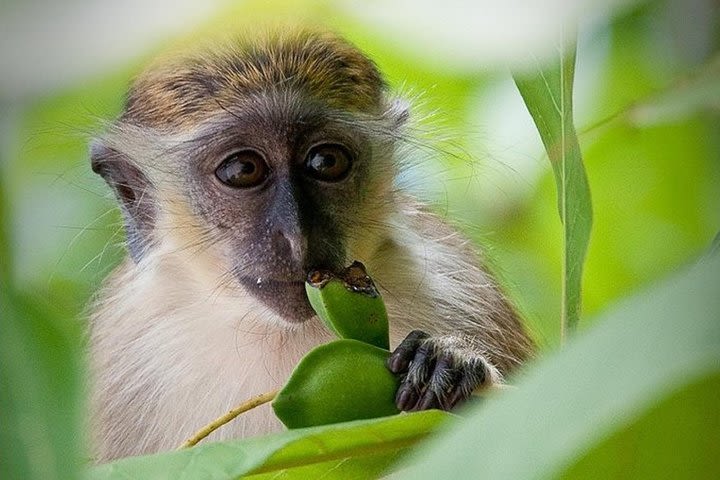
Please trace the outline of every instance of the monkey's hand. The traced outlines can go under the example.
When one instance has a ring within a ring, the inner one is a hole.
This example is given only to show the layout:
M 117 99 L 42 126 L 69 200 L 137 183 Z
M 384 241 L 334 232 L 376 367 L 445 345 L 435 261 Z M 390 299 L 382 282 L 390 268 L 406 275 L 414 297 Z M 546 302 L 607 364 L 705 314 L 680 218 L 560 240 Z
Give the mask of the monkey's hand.
M 393 373 L 401 375 L 401 383 L 396 395 L 396 406 L 403 411 L 425 410 L 434 408 L 448 410 L 468 399 L 476 389 L 501 382 L 501 376 L 498 370 L 480 353 L 481 349 L 473 342 L 472 338 L 464 336 L 446 335 L 432 337 L 419 330 L 414 330 L 406 337 L 388 358 L 387 366 Z

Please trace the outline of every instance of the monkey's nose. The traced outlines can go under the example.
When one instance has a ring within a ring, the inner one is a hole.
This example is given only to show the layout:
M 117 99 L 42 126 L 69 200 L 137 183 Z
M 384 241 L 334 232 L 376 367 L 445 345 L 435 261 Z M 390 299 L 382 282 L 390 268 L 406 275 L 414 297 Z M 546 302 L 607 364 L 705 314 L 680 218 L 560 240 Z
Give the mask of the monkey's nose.
M 290 233 L 286 232 L 281 229 L 276 229 L 271 233 L 272 248 L 279 257 L 290 259 L 294 263 L 301 265 L 304 263 L 306 250 L 307 246 L 305 238 L 301 233 Z

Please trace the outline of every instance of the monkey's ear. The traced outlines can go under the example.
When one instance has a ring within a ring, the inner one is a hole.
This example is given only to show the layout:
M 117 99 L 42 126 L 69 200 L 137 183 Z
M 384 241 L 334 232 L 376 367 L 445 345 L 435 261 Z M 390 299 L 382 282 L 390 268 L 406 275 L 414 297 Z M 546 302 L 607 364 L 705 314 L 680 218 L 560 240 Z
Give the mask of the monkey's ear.
M 120 204 L 124 220 L 129 251 L 133 259 L 138 262 L 151 240 L 151 232 L 156 221 L 155 192 L 154 187 L 147 177 L 134 163 L 127 155 L 107 146 L 100 141 L 91 141 L 90 150 L 92 171 L 101 175 L 114 192 Z

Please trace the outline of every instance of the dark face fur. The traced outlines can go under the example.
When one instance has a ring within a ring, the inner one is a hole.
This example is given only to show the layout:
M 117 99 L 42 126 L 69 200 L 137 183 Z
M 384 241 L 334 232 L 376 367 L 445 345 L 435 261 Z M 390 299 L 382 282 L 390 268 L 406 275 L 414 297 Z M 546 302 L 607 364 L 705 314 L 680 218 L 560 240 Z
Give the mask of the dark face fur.
M 295 38 L 270 40 L 265 44 L 241 47 L 225 56 L 197 57 L 149 71 L 135 83 L 119 124 L 139 125 L 173 133 L 193 130 L 192 139 L 182 147 L 187 153 L 171 167 L 189 200 L 189 205 L 219 249 L 229 275 L 263 303 L 288 321 L 303 321 L 313 314 L 304 293 L 304 281 L 309 268 L 340 269 L 347 261 L 348 232 L 361 227 L 365 212 L 381 201 L 393 174 L 378 160 L 390 147 L 374 136 L 363 122 L 382 121 L 382 80 L 371 62 L 350 46 L 337 38 L 305 33 Z M 114 188 L 124 210 L 131 252 L 137 261 L 153 240 L 142 233 L 152 231 L 157 209 L 153 207 L 154 187 L 136 163 L 114 149 L 98 147 L 93 150 L 93 166 Z
M 286 319 L 301 320 L 313 314 L 305 297 L 304 283 L 308 270 L 314 268 L 340 269 L 346 260 L 345 236 L 367 195 L 372 165 L 372 149 L 366 137 L 336 122 L 322 107 L 298 104 L 294 107 L 278 108 L 278 103 L 264 94 L 227 119 L 227 124 L 215 133 L 198 158 L 193 158 L 188 166 L 193 208 L 225 238 L 225 254 L 234 274 L 244 287 Z

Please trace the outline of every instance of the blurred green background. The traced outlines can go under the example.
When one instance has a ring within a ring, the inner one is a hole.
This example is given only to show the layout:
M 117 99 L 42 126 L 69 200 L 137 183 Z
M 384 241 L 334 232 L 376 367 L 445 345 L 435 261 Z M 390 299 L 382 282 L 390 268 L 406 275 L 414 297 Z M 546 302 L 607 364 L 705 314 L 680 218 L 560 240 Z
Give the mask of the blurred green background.
M 130 23 L 163 14 L 178 16 L 174 25 L 161 25 L 145 37 L 129 29 L 118 43 L 127 44 L 127 51 L 55 59 L 60 68 L 27 55 L 26 63 L 38 61 L 32 77 L 5 78 L 0 90 L 0 153 L 4 215 L 9 226 L 8 238 L 0 240 L 3 266 L 17 290 L 48 304 L 64 318 L 80 318 L 92 292 L 124 254 L 120 216 L 104 183 L 89 170 L 87 140 L 119 112 L 129 80 L 151 56 L 179 40 L 189 42 L 205 33 L 287 22 L 324 25 L 348 37 L 376 60 L 396 94 L 411 98 L 421 138 L 431 146 L 419 152 L 417 165 L 401 180 L 488 250 L 488 258 L 544 347 L 556 346 L 559 328 L 561 235 L 552 174 L 537 133 L 507 70 L 500 62 L 459 55 L 467 46 L 462 34 L 443 51 L 430 48 L 402 30 L 388 27 L 395 21 L 413 25 L 411 14 L 374 22 L 371 10 L 383 12 L 379 2 L 248 2 L 212 2 L 196 13 L 182 1 L 176 11 L 157 11 L 136 1 L 138 10 L 124 9 Z M 594 202 L 595 221 L 585 273 L 583 327 L 591 324 L 594 316 L 612 302 L 661 277 L 707 250 L 720 227 L 720 38 L 717 2 L 670 0 L 627 5 L 611 14 L 599 10 L 581 25 L 576 80 L 576 118 Z M 24 49 L 52 51 L 51 43 L 71 41 L 43 29 L 43 23 L 17 26 L 12 15 L 29 6 L 20 2 L 0 6 L 0 27 L 12 27 L 39 45 L 5 42 L 0 54 L 22 56 Z M 113 36 L 112 11 L 95 23 L 62 15 L 56 20 L 81 37 L 88 31 Z M 97 41 L 91 35 L 77 41 L 89 48 Z M 69 2 L 70 13 L 82 8 L 82 2 Z M 56 6 L 42 13 L 51 22 Z M 422 9 L 429 2 L 418 2 L 415 8 Z

